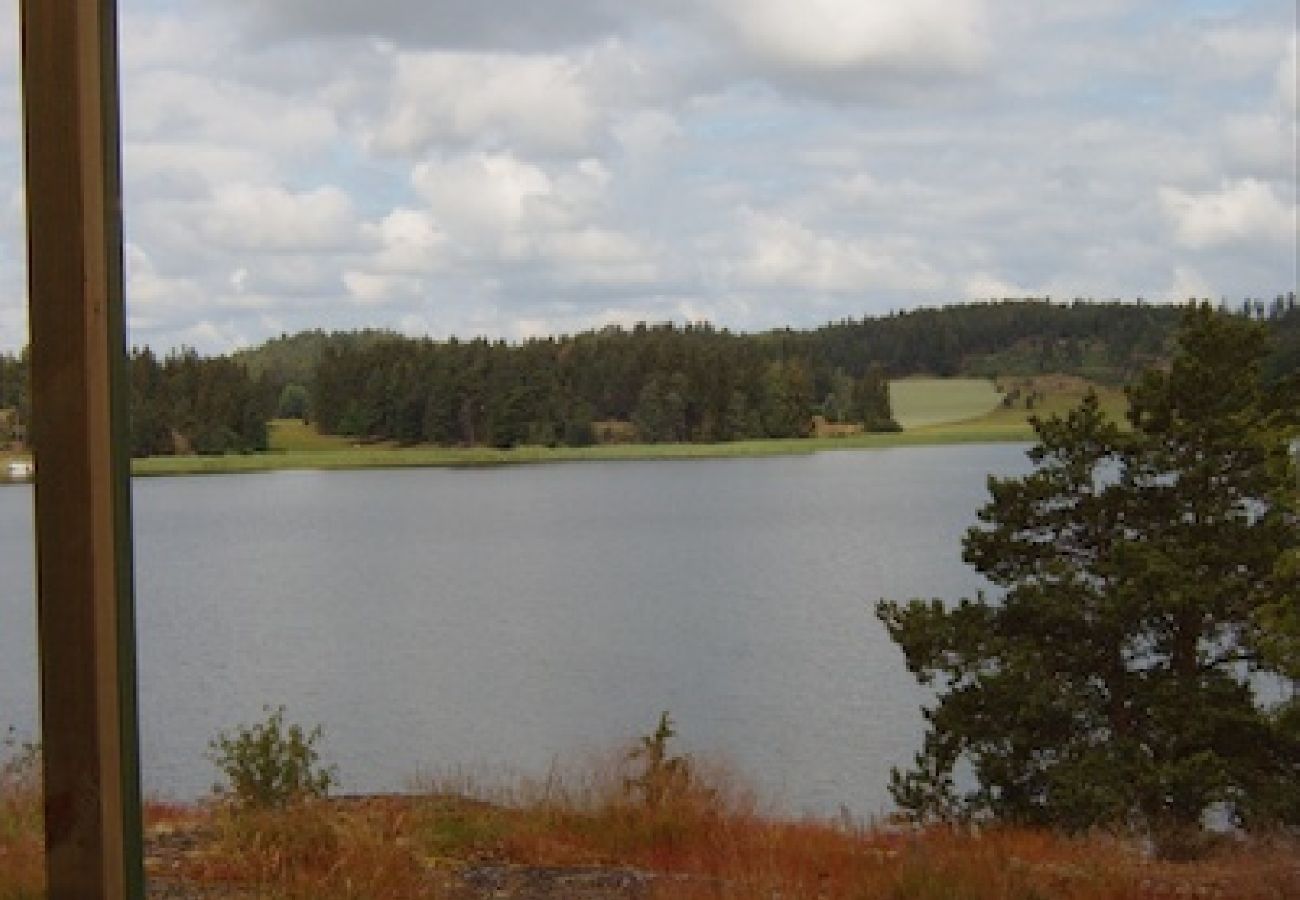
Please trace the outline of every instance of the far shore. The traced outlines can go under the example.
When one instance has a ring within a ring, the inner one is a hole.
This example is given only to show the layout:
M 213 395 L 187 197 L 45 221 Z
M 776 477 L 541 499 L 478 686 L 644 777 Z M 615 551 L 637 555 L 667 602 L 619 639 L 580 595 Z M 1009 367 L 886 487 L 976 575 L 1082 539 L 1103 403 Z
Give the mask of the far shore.
M 295 470 L 330 470 L 388 468 L 460 468 L 571 462 L 731 459 L 806 455 L 827 451 L 877 449 L 967 444 L 1026 443 L 1034 439 L 1031 416 L 1063 413 L 1075 405 L 1089 386 L 1078 378 L 1049 386 L 1036 409 L 1006 405 L 988 406 L 997 399 L 990 382 L 973 379 L 912 379 L 893 383 L 902 431 L 708 443 L 603 443 L 582 447 L 519 446 L 509 449 L 361 442 L 351 438 L 318 434 L 315 428 L 297 420 L 280 419 L 270 422 L 270 450 L 243 454 L 159 456 L 132 460 L 133 476 L 232 474 Z M 1126 402 L 1120 390 L 1101 388 L 1102 410 L 1122 422 Z M 27 456 L 0 451 L 0 484 L 4 484 L 4 463 Z
M 257 453 L 210 456 L 175 456 L 132 460 L 132 474 L 141 476 L 248 473 L 287 470 L 324 470 L 413 467 L 456 468 L 572 462 L 732 459 L 806 455 L 825 451 L 875 449 L 977 443 L 1023 443 L 1032 439 L 1032 432 L 1025 428 L 971 432 L 929 428 L 909 432 L 864 434 L 830 438 L 777 439 L 714 443 L 606 444 L 583 447 L 554 447 L 522 446 L 510 449 L 421 446 L 364 445 L 330 450 L 273 450 Z

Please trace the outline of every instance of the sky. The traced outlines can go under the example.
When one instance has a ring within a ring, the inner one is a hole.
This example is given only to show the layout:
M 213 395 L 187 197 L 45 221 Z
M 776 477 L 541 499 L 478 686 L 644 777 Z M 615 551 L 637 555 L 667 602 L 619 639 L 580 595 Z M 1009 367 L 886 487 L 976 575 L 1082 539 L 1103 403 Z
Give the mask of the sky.
M 1294 290 L 1297 279 L 1297 49 L 1295 0 L 636 0 L 119 0 L 128 329 L 131 343 L 218 353 L 303 329 L 389 328 L 413 335 L 522 338 L 639 321 L 709 321 L 736 330 L 800 327 L 923 305 L 1018 296 L 1230 300 Z M 0 351 L 27 341 L 17 0 L 0 9 Z

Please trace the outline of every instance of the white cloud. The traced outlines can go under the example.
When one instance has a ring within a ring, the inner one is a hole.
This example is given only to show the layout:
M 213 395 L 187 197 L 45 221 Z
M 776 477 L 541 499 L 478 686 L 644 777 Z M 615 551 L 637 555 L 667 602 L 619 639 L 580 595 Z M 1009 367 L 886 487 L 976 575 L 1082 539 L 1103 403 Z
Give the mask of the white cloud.
M 275 297 L 289 306 L 303 299 L 311 300 L 336 294 L 338 287 L 338 268 L 353 254 L 341 253 L 321 253 L 311 250 L 306 251 L 265 253 L 254 255 L 237 254 L 248 274 L 244 281 L 244 291 L 236 291 L 234 296 L 223 292 L 221 296 L 234 307 L 245 308 L 249 298 L 257 298 L 257 309 L 275 305 Z M 228 254 L 222 253 L 219 258 L 224 258 Z
M 198 22 L 199 15 L 194 11 L 187 15 L 177 15 L 164 12 L 139 10 L 128 7 L 119 12 L 120 62 L 124 76 L 130 78 L 137 72 L 159 69 L 175 70 L 216 63 L 227 57 L 231 49 L 233 37 L 220 20 L 206 15 Z
M 1292 33 L 1288 47 L 1277 69 L 1276 76 L 1276 83 L 1278 96 L 1284 111 L 1290 114 L 1293 133 L 1295 126 L 1295 119 L 1298 109 L 1297 93 L 1298 89 L 1297 80 L 1299 76 L 1297 66 L 1297 35 Z
M 1184 265 L 1175 266 L 1171 287 L 1167 293 L 1170 300 L 1177 302 L 1193 299 L 1203 300 L 1215 298 L 1216 294 L 1210 282 L 1198 271 L 1190 266 Z
M 348 269 L 342 276 L 349 298 L 356 303 L 369 306 L 383 304 L 418 294 L 421 284 L 418 280 L 396 275 Z
M 882 288 L 933 289 L 939 287 L 941 279 L 929 266 L 911 257 L 901 241 L 837 236 L 819 233 L 806 225 L 776 213 L 747 210 L 742 212 L 740 223 L 746 246 L 734 272 L 743 286 L 764 288 L 795 288 L 823 292 L 856 292 Z
M 967 0 L 512 0 L 510 11 L 460 0 L 278 1 L 173 0 L 129 5 L 123 12 L 124 167 L 134 337 L 164 349 L 186 340 L 211 350 L 285 330 L 374 326 L 496 336 L 650 319 L 707 317 L 734 328 L 816 324 L 827 319 L 972 296 L 1035 293 L 1152 297 L 1212 286 L 1230 296 L 1272 293 L 1295 280 L 1295 43 L 1291 0 L 1190 6 L 1131 0 L 1036 4 Z M 4 202 L 22 194 L 16 6 L 0 19 L 0 349 L 17 346 L 24 298 L 21 207 Z
M 637 164 L 653 160 L 680 143 L 685 134 L 677 118 L 669 112 L 656 109 L 642 109 L 626 114 L 613 124 L 611 131 L 627 156 Z
M 189 71 L 175 68 L 128 75 L 124 82 L 122 121 L 126 141 L 203 141 L 218 146 L 251 148 L 279 154 L 299 154 L 324 150 L 337 141 L 341 133 L 333 110 L 310 98 L 230 79 L 208 71 Z
M 529 56 L 513 54 L 434 51 L 398 53 L 396 58 L 390 105 L 372 135 L 373 146 L 380 151 L 414 156 L 449 141 L 500 147 L 526 146 L 551 151 L 573 151 L 589 144 L 596 116 L 578 63 L 559 55 Z
M 1269 112 L 1226 117 L 1223 126 L 1223 138 L 1228 160 L 1236 172 L 1283 180 L 1294 175 L 1296 167 L 1296 131 L 1294 119 L 1288 122 L 1281 116 Z
M 363 224 L 361 231 L 367 242 L 378 247 L 375 251 L 342 272 L 341 279 L 349 300 L 362 305 L 376 305 L 419 296 L 427 292 L 425 277 L 440 270 L 447 264 L 446 253 L 447 237 L 427 211 L 398 207 L 377 222 Z
M 1021 298 L 1042 295 L 1042 291 L 1034 290 L 1006 280 L 988 272 L 977 272 L 964 280 L 960 293 L 960 298 L 970 300 L 997 300 L 1011 298 Z
M 208 352 L 227 352 L 250 345 L 250 336 L 239 327 L 230 323 L 215 322 L 208 318 L 204 318 L 193 324 L 182 327 L 176 334 L 177 344 L 190 347 L 203 348 Z
M 612 177 L 606 165 L 592 157 L 546 169 L 508 153 L 475 152 L 452 158 L 424 161 L 413 168 L 411 179 L 413 187 L 454 242 L 489 253 L 498 253 L 517 245 L 518 234 L 533 234 L 572 229 L 590 221 L 599 211 Z
M 876 0 L 715 0 L 715 7 L 726 26 L 734 32 L 741 44 L 759 60 L 799 71 L 853 73 L 877 71 L 926 75 L 969 71 L 984 61 L 989 49 L 983 4 L 977 0 L 910 0 L 906 4 Z
M 334 250 L 349 248 L 357 240 L 358 233 L 350 197 L 337 187 L 325 186 L 302 192 L 294 192 L 275 186 L 235 183 L 219 187 L 204 212 L 201 227 L 206 237 L 230 250 L 260 253 L 277 251 Z
M 216 186 L 244 181 L 261 183 L 274 180 L 277 161 L 272 155 L 252 149 L 233 147 L 202 141 L 147 140 L 126 142 L 123 150 L 124 186 L 129 216 L 135 204 L 152 199 L 200 199 L 209 195 Z
M 511 0 L 508 14 L 495 3 L 467 3 L 462 0 L 376 0 L 322 3 L 317 0 L 235 0 L 230 5 L 242 11 L 255 29 L 265 34 L 284 37 L 377 35 L 404 45 L 461 48 L 508 47 L 512 49 L 531 49 L 576 43 L 604 34 L 631 14 L 634 5 L 618 0 Z
M 1237 77 L 1251 76 L 1270 69 L 1278 51 L 1286 42 L 1285 32 L 1270 25 L 1254 25 L 1234 23 L 1210 28 L 1202 33 L 1201 41 L 1205 48 L 1221 64 L 1223 73 L 1232 73 Z
M 507 252 L 517 259 L 542 260 L 552 272 L 551 281 L 558 284 L 580 287 L 604 286 L 651 285 L 661 276 L 660 268 L 644 247 L 629 235 L 601 227 L 589 226 L 567 231 L 555 232 L 533 237 L 521 237 L 510 242 Z
M 446 223 L 456 236 L 467 234 L 491 236 L 518 227 L 529 213 L 529 207 L 553 193 L 552 179 L 539 167 L 519 160 L 509 153 L 475 152 L 458 158 L 426 161 L 414 166 L 411 178 L 415 190 L 428 204 L 439 221 Z
M 1225 182 L 1218 190 L 1195 194 L 1172 186 L 1160 188 L 1160 199 L 1165 212 L 1174 226 L 1177 242 L 1193 249 L 1232 244 L 1246 244 L 1259 241 L 1295 247 L 1296 234 L 1296 207 L 1279 198 L 1270 184 L 1251 178 Z
M 363 234 L 380 247 L 373 259 L 373 265 L 379 270 L 390 273 L 427 274 L 437 270 L 444 262 L 442 257 L 447 237 L 428 212 L 398 207 L 376 223 L 363 225 Z
M 141 246 L 128 242 L 124 245 L 125 304 L 130 330 L 172 327 L 187 316 L 199 314 L 206 298 L 201 286 L 191 277 L 165 275 L 158 270 L 149 254 Z

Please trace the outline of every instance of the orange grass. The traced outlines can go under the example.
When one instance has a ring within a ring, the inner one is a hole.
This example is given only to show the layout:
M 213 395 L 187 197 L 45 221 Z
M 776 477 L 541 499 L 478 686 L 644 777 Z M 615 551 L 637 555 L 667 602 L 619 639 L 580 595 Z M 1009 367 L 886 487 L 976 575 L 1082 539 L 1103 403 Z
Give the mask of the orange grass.
M 1071 838 L 1047 832 L 1007 829 L 971 830 L 865 827 L 824 819 L 793 820 L 767 813 L 722 770 L 696 769 L 693 778 L 653 804 L 627 790 L 625 770 L 616 762 L 573 774 L 486 788 L 465 780 L 431 781 L 411 795 L 307 801 L 279 809 L 244 809 L 218 804 L 183 805 L 149 803 L 146 809 L 149 878 L 203 889 L 205 897 L 254 896 L 277 900 L 454 897 L 455 874 L 473 865 L 618 866 L 657 874 L 651 896 L 665 900 L 779 897 L 790 900 L 1168 900 L 1189 897 L 1271 900 L 1300 896 L 1300 847 L 1292 840 L 1224 842 L 1202 861 L 1175 864 L 1152 861 L 1133 840 L 1103 835 Z M 0 899 L 42 897 L 39 797 L 31 772 L 0 781 Z
M 45 883 L 40 758 L 32 748 L 28 747 L 13 756 L 0 756 L 0 900 L 25 900 L 44 896 Z M 0 749 L 6 749 L 14 743 L 9 737 Z
M 979 834 L 943 829 L 912 832 L 854 831 L 834 822 L 778 820 L 751 813 L 694 809 L 681 815 L 624 808 L 583 811 L 541 806 L 512 809 L 460 798 L 419 796 L 307 804 L 280 811 L 214 813 L 217 831 L 208 848 L 178 873 L 183 881 L 255 891 L 257 896 L 291 898 L 442 897 L 456 869 L 478 863 L 548 866 L 623 866 L 659 874 L 652 895 L 665 900 L 781 897 L 785 900 L 1037 900 L 1160 900 L 1191 896 L 1267 900 L 1300 896 L 1300 874 L 1293 844 L 1232 846 L 1196 863 L 1166 864 L 1147 860 L 1132 842 L 1104 836 L 1072 839 L 1043 832 L 994 829 Z M 448 844 L 448 833 L 464 838 L 458 845 Z

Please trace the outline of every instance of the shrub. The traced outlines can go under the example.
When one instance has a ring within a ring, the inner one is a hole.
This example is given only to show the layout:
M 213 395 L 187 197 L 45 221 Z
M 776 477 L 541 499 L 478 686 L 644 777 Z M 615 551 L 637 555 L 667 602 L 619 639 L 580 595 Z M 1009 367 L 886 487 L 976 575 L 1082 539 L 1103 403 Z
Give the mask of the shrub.
M 688 755 L 669 755 L 667 742 L 676 735 L 668 711 L 663 711 L 655 732 L 642 736 L 628 754 L 629 761 L 640 765 L 641 771 L 624 779 L 625 790 L 629 796 L 652 808 L 689 794 L 693 780 L 692 761 Z
M 334 767 L 320 767 L 317 744 L 323 732 L 319 725 L 309 731 L 294 723 L 285 724 L 285 708 L 277 708 L 263 707 L 268 716 L 265 721 L 248 726 L 239 726 L 232 732 L 221 731 L 210 743 L 209 759 L 223 772 L 229 783 L 228 793 L 243 807 L 278 807 L 297 799 L 325 796 L 338 779 Z M 215 789 L 220 793 L 227 793 L 219 784 Z

